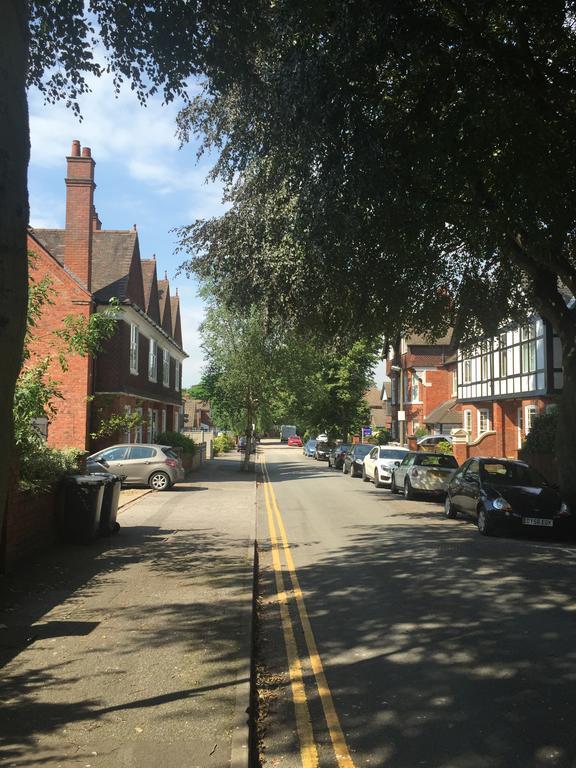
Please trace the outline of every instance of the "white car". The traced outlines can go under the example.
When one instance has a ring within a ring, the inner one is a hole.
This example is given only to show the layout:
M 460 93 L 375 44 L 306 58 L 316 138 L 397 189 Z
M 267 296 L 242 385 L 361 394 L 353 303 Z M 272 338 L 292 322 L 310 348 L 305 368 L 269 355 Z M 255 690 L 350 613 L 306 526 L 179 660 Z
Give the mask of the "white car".
M 403 493 L 406 499 L 413 499 L 417 493 L 444 495 L 447 491 L 449 481 L 458 468 L 458 464 L 454 456 L 424 451 L 408 452 L 399 466 L 395 468 L 392 476 L 391 489 L 393 493 Z
M 393 447 L 386 445 L 381 446 L 375 446 L 364 459 L 362 476 L 364 481 L 372 481 L 377 489 L 391 484 L 392 472 L 395 466 L 398 466 L 410 450 L 400 447 Z
M 419 446 L 419 450 L 429 450 L 434 451 L 440 442 L 447 442 L 452 445 L 453 440 L 452 436 L 447 434 L 435 434 L 423 437 L 417 441 L 417 445 Z

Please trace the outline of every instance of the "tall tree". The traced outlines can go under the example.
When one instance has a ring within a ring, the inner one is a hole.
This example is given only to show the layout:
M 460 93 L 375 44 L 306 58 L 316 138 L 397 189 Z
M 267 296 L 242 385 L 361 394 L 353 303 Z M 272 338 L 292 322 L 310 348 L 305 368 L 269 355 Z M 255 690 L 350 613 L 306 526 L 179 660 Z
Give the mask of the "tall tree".
M 220 219 L 198 223 L 182 233 L 182 244 L 194 256 L 189 266 L 213 281 L 222 296 L 240 306 L 259 300 L 286 323 L 322 323 L 332 328 L 354 316 L 355 333 L 376 333 L 398 328 L 441 332 L 452 322 L 463 339 L 494 331 L 501 320 L 524 317 L 533 307 L 551 323 L 561 339 L 564 361 L 564 390 L 557 442 L 563 492 L 576 504 L 576 305 L 565 298 L 576 293 L 576 25 L 576 3 L 571 0 L 429 0 L 320 0 L 312 5 L 285 1 L 268 5 L 262 16 L 265 31 L 240 58 L 238 70 L 211 81 L 205 93 L 180 115 L 182 138 L 191 130 L 202 130 L 220 154 L 215 170 L 231 185 L 232 209 Z

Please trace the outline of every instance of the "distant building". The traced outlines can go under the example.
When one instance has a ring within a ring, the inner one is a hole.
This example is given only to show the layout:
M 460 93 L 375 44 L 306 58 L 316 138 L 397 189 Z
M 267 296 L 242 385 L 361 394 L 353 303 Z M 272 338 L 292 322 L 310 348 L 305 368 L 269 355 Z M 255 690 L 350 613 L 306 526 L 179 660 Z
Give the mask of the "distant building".
M 49 352 L 53 334 L 60 326 L 64 316 L 74 314 L 88 318 L 92 313 L 103 311 L 114 296 L 123 310 L 118 314 L 116 331 L 95 359 L 70 356 L 65 374 L 55 365 L 52 376 L 59 381 L 64 400 L 57 402 L 58 412 L 48 426 L 46 442 L 55 447 L 72 446 L 91 449 L 116 442 L 153 442 L 160 431 L 181 429 L 182 423 L 181 378 L 183 360 L 187 357 L 182 345 L 180 303 L 177 295 L 172 296 L 167 278 L 158 281 L 156 259 L 141 260 L 137 227 L 126 230 L 103 230 L 94 206 L 94 163 L 90 149 L 74 141 L 67 162 L 66 189 L 66 225 L 64 229 L 29 229 L 28 249 L 36 255 L 31 278 L 49 277 L 55 293 L 54 303 L 46 307 L 34 332 L 31 351 L 35 359 Z M 96 431 L 102 421 L 114 415 L 136 412 L 142 419 L 135 429 L 116 433 L 98 441 L 91 440 L 90 433 Z

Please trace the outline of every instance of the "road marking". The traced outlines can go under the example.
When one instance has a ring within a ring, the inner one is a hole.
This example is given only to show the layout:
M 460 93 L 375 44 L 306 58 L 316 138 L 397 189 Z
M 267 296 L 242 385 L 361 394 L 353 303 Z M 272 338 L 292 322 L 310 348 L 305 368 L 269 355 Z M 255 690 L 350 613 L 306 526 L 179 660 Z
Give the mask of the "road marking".
M 283 630 L 288 661 L 294 707 L 303 768 L 318 768 L 318 755 L 313 732 L 302 672 L 302 665 L 298 654 L 296 640 L 288 606 L 288 596 L 286 592 L 272 505 L 270 501 L 269 490 L 269 484 L 265 476 L 263 486 L 270 534 L 272 555 Z
M 271 501 L 281 538 L 285 557 L 301 622 L 311 664 L 316 680 L 317 687 L 324 711 L 328 729 L 338 763 L 339 768 L 354 768 L 354 764 L 336 711 L 332 695 L 325 674 L 305 604 L 288 541 L 285 528 L 264 458 L 262 464 L 265 480 L 265 490 L 268 489 L 268 495 Z

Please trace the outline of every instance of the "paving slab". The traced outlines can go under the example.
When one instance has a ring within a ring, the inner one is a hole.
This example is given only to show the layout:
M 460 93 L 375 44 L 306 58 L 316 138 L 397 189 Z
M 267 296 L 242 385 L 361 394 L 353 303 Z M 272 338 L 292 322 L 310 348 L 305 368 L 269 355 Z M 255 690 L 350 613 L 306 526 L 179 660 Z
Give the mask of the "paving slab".
M 122 528 L 117 536 L 86 546 L 62 548 L 0 582 L 0 661 L 2 668 L 0 723 L 0 764 L 8 766 L 52 766 L 95 768 L 150 766 L 203 768 L 247 765 L 247 720 L 252 572 L 252 545 L 255 528 L 255 474 L 240 472 L 238 457 L 219 458 L 193 476 L 193 480 L 164 493 L 153 492 L 126 506 L 118 518 Z

